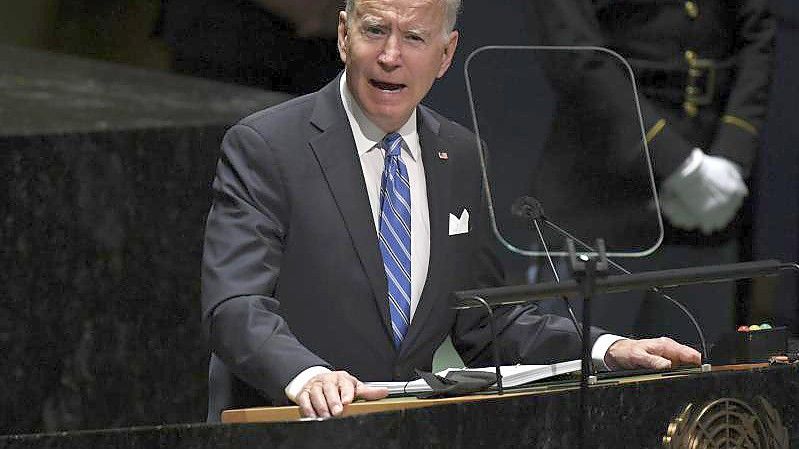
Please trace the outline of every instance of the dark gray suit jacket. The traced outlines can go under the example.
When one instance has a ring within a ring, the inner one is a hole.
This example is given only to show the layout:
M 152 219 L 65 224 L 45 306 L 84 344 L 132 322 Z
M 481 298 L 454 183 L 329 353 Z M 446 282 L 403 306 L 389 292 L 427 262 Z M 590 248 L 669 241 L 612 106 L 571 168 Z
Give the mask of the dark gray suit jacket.
M 212 354 L 209 377 L 209 420 L 218 421 L 221 409 L 286 402 L 283 388 L 301 371 L 316 364 L 346 370 L 363 381 L 410 379 L 416 368 L 430 370 L 434 352 L 449 333 L 467 364 L 490 365 L 489 334 L 482 312 L 456 313 L 450 308 L 449 295 L 453 290 L 501 284 L 501 272 L 485 244 L 488 235 L 477 149 L 473 133 L 420 105 L 417 116 L 428 197 L 431 232 L 429 271 L 422 297 L 402 346 L 397 351 L 392 344 L 385 275 L 363 175 L 351 130 L 340 98 L 338 79 L 321 90 L 249 116 L 230 129 L 222 142 L 222 152 L 213 186 L 214 200 L 207 222 L 202 275 L 203 320 L 209 335 Z M 579 345 L 571 323 L 561 318 L 536 316 L 531 307 L 516 307 L 499 312 L 504 362 L 549 362 L 578 357 Z M 470 233 L 452 236 L 448 233 L 448 214 L 460 215 L 464 208 L 471 212 Z M 438 157 L 439 152 L 447 152 L 448 159 Z

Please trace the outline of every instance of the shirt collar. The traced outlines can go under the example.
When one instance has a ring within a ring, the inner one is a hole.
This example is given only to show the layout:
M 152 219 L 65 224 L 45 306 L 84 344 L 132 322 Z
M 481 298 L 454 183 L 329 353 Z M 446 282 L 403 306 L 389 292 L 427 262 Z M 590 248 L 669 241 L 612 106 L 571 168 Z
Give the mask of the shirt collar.
M 386 133 L 383 131 L 368 118 L 350 92 L 346 82 L 346 72 L 343 72 L 340 81 L 340 93 L 345 111 L 355 140 L 357 150 L 359 157 L 375 148 L 378 143 L 384 138 Z M 411 145 L 408 143 L 418 141 L 418 135 L 416 118 L 417 112 L 415 108 L 407 122 L 397 131 L 406 143 L 403 147 L 405 152 L 414 160 L 418 160 L 419 145 Z

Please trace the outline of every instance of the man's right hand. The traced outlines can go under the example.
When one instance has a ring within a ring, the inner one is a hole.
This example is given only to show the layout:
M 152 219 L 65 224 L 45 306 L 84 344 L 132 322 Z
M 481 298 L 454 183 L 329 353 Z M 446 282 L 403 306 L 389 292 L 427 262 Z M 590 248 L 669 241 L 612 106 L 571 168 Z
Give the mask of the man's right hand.
M 296 402 L 300 407 L 301 414 L 305 417 L 317 417 L 326 418 L 332 416 L 338 416 L 342 414 L 345 406 L 351 403 L 356 399 L 375 400 L 388 396 L 388 389 L 371 387 L 367 386 L 356 378 L 345 371 L 334 371 L 315 375 L 306 383 L 297 397 Z

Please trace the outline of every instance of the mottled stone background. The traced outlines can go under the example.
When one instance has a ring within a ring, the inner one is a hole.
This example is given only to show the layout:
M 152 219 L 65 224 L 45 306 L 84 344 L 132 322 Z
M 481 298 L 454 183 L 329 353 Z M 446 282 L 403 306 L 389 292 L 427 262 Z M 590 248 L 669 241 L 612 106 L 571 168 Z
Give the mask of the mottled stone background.
M 199 271 L 204 220 L 210 203 L 210 188 L 220 140 L 226 128 L 243 115 L 284 100 L 285 96 L 149 71 L 0 46 L 0 220 L 0 401 L 0 434 L 201 421 L 205 415 L 207 350 L 199 321 Z

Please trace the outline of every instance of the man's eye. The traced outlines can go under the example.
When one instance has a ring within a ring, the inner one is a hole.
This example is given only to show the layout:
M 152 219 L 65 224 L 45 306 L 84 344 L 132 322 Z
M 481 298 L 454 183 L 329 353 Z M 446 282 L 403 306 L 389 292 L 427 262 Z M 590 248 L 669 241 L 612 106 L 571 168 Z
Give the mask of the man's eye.
M 364 29 L 364 30 L 367 35 L 377 36 L 381 35 L 385 32 L 382 28 L 375 26 L 369 26 Z
M 411 34 L 406 36 L 406 38 L 410 41 L 422 43 L 424 40 L 421 36 L 413 34 Z

